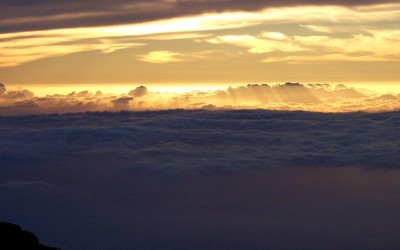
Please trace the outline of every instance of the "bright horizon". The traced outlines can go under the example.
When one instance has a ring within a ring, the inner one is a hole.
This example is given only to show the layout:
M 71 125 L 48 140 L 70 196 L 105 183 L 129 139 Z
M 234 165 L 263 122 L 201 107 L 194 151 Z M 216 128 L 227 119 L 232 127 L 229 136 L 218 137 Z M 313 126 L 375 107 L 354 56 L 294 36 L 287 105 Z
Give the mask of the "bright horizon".
M 118 111 L 122 110 L 135 111 L 177 109 L 205 109 L 209 110 L 228 109 L 256 109 L 279 110 L 297 110 L 319 112 L 382 112 L 398 110 L 400 106 L 400 96 L 399 85 L 393 84 L 382 85 L 366 84 L 351 84 L 307 83 L 287 82 L 285 83 L 215 84 L 211 85 L 199 84 L 101 84 L 40 85 L 30 85 L 26 88 L 16 86 L 0 85 L 0 115 L 12 115 L 61 113 L 99 111 Z
M 285 81 L 283 82 L 235 82 L 231 83 L 225 82 L 208 83 L 194 82 L 188 82 L 176 83 L 172 82 L 164 83 L 156 83 L 152 82 L 148 83 L 137 82 L 127 83 L 98 83 L 50 84 L 22 84 L 24 83 L 7 84 L 8 89 L 26 89 L 31 91 L 39 97 L 57 94 L 67 94 L 76 91 L 88 91 L 93 92 L 100 91 L 111 94 L 124 94 L 136 87 L 141 86 L 145 86 L 153 91 L 160 92 L 169 92 L 182 93 L 196 91 L 225 90 L 230 87 L 234 87 L 245 86 L 249 84 L 267 84 L 272 86 L 282 84 L 286 82 L 298 82 L 296 81 Z M 342 84 L 354 88 L 367 90 L 382 94 L 400 94 L 400 83 L 397 81 L 367 82 L 347 82 L 343 81 L 341 82 L 299 82 L 302 84 L 312 84 L 325 83 L 333 85 L 338 85 Z

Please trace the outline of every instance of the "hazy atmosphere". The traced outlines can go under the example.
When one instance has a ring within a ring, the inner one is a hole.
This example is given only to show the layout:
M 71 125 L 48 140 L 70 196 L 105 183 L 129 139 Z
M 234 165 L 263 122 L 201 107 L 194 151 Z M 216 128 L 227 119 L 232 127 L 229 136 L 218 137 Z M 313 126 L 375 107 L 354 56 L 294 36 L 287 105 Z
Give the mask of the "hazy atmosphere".
M 15 224 L 34 234 L 43 245 L 65 250 L 130 249 L 400 249 L 400 205 L 400 3 L 396 0 L 289 0 L 285 1 L 193 0 L 117 0 L 112 2 L 103 0 L 34 0 L 12 1 L 0 1 L 0 226 Z M 24 242 L 10 231 L 0 237 L 0 249 Z

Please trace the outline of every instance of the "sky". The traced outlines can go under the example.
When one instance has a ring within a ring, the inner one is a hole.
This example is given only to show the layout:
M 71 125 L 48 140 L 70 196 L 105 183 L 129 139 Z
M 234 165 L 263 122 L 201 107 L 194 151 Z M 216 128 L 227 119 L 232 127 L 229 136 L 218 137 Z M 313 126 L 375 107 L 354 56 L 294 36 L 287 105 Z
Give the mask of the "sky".
M 206 85 L 248 83 L 283 83 L 289 81 L 307 83 L 351 83 L 356 84 L 369 83 L 373 85 L 395 84 L 399 82 L 398 70 L 400 66 L 400 31 L 398 23 L 400 19 L 400 3 L 395 0 L 390 1 L 364 0 L 353 1 L 331 0 L 244 1 L 232 0 L 177 0 L 135 1 L 119 0 L 111 2 L 102 0 L 86 1 L 68 0 L 46 1 L 0 1 L 0 82 L 8 86 L 26 87 L 35 84 L 64 86 L 88 84 L 175 85 Z
M 87 111 L 147 110 L 177 108 L 251 108 L 332 112 L 367 111 L 391 111 L 399 108 L 400 78 L 398 72 L 400 65 L 400 3 L 396 1 L 376 1 L 370 0 L 348 1 L 335 0 L 271 1 L 203 0 L 112 1 L 60 1 L 1 1 L 0 6 L 0 77 L 0 114 L 18 114 Z M 146 93 L 137 96 L 131 92 L 140 87 L 147 88 Z M 264 87 L 258 88 L 249 88 L 256 85 Z M 301 83 L 300 87 L 290 83 Z

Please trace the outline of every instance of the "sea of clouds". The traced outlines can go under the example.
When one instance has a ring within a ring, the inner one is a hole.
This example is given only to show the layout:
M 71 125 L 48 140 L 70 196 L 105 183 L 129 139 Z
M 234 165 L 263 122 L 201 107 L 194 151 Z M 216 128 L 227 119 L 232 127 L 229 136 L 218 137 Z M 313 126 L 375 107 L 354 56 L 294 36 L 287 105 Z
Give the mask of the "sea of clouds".
M 263 249 L 267 246 L 276 249 L 325 249 L 327 245 L 337 249 L 396 249 L 400 244 L 398 236 L 399 227 L 400 129 L 400 111 L 385 112 L 321 113 L 304 111 L 205 109 L 189 110 L 177 109 L 173 110 L 145 111 L 99 112 L 9 116 L 0 116 L 0 220 L 15 223 L 35 233 L 44 244 L 72 250 L 87 249 Z M 132 101 L 119 100 L 123 103 Z
M 35 115 L 0 117 L 0 156 L 3 165 L 13 166 L 18 164 L 41 165 L 47 162 L 67 162 L 72 159 L 89 159 L 110 161 L 131 170 L 166 174 L 171 173 L 181 174 L 209 172 L 227 172 L 250 168 L 272 168 L 278 166 L 304 166 L 327 167 L 360 166 L 373 169 L 381 169 L 400 168 L 400 112 L 370 113 L 323 113 L 295 111 L 237 110 L 165 110 L 167 111 L 119 112 L 103 112 L 45 115 Z

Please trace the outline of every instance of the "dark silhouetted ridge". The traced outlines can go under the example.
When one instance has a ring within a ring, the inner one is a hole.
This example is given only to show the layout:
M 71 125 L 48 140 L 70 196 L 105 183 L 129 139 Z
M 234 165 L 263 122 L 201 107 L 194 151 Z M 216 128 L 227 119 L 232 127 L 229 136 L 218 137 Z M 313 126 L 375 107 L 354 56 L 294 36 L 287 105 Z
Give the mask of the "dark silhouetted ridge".
M 17 225 L 5 222 L 0 222 L 0 249 L 5 250 L 58 250 L 58 248 L 48 247 L 40 244 L 38 239 L 33 233 L 23 230 Z

